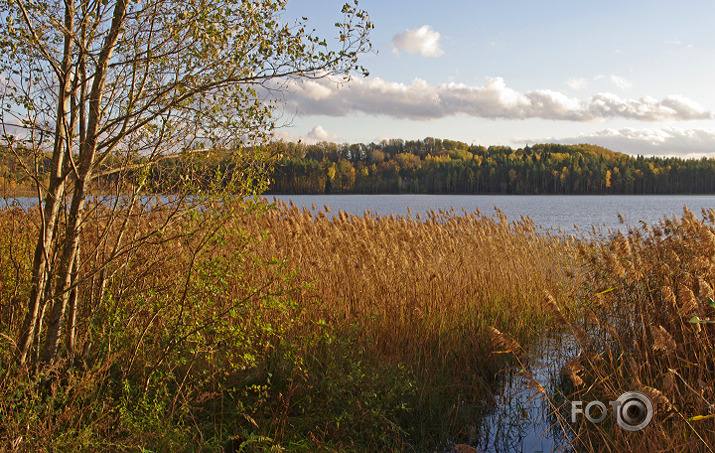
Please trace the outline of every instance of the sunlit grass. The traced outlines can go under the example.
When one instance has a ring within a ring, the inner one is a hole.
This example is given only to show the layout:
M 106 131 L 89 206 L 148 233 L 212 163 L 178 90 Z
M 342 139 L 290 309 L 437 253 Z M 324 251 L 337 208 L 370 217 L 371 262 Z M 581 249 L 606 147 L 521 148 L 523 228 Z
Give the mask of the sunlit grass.
M 433 442 L 468 438 L 468 432 L 496 389 L 494 377 L 511 356 L 494 352 L 490 327 L 496 328 L 527 346 L 545 331 L 554 315 L 544 301 L 544 292 L 552 293 L 566 310 L 573 310 L 580 290 L 575 238 L 557 238 L 539 234 L 531 221 L 510 222 L 500 214 L 492 218 L 478 213 L 432 212 L 424 218 L 381 216 L 368 212 L 361 216 L 340 212 L 333 216 L 327 207 L 316 214 L 293 206 L 282 205 L 252 228 L 267 230 L 267 238 L 255 245 L 258 256 L 286 256 L 286 265 L 295 269 L 298 278 L 311 284 L 295 296 L 301 307 L 303 323 L 294 334 L 297 338 L 310 335 L 316 323 L 326 322 L 339 338 L 350 332 L 350 339 L 372 360 L 403 366 L 414 379 L 415 394 L 403 422 L 413 435 Z
M 715 441 L 715 405 L 715 358 L 714 325 L 709 322 L 715 315 L 712 286 L 715 281 L 715 211 L 704 211 L 700 220 L 687 208 L 682 218 L 665 218 L 656 225 L 633 229 L 627 234 L 618 234 L 610 240 L 581 247 L 581 254 L 588 263 L 588 286 L 592 295 L 584 304 L 584 318 L 589 324 L 590 337 L 579 340 L 583 351 L 567 368 L 574 391 L 570 399 L 588 401 L 596 399 L 603 401 L 614 400 L 624 392 L 636 390 L 644 393 L 653 401 L 656 411 L 650 425 L 640 432 L 628 432 L 614 426 L 610 417 L 603 424 L 597 425 L 579 420 L 576 445 L 588 451 L 711 451 Z
M 0 449 L 11 451 L 91 450 L 96 451 L 217 451 L 222 446 L 247 450 L 328 451 L 421 451 L 441 445 L 472 442 L 481 416 L 489 410 L 504 369 L 529 364 L 525 354 L 547 331 L 573 335 L 582 352 L 563 368 L 562 400 L 611 400 L 631 389 L 649 394 L 660 410 L 643 433 L 624 432 L 610 422 L 569 424 L 566 417 L 555 420 L 573 435 L 576 450 L 633 451 L 700 450 L 715 441 L 712 412 L 715 363 L 713 353 L 715 253 L 715 212 L 698 221 L 692 213 L 602 241 L 541 234 L 527 218 L 512 223 L 499 213 L 492 218 L 479 213 L 433 212 L 423 218 L 331 213 L 325 208 L 316 214 L 281 204 L 271 211 L 234 205 L 216 211 L 189 211 L 157 241 L 127 254 L 104 269 L 106 280 L 101 286 L 91 264 L 102 259 L 102 240 L 118 237 L 99 208 L 85 230 L 84 262 L 77 344 L 78 355 L 70 366 L 41 372 L 16 367 L 12 351 L 21 325 L 37 215 L 20 210 L 4 210 L 0 216 L 1 325 L 0 379 Z M 129 221 L 128 235 L 139 235 L 168 214 L 158 206 Z

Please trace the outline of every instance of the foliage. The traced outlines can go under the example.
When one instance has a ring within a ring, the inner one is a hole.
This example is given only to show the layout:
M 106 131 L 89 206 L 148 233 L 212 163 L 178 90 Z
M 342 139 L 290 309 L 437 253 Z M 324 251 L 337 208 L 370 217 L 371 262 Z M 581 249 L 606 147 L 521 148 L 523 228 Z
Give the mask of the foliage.
M 368 193 L 463 193 L 526 194 L 642 194 L 715 193 L 715 165 L 712 159 L 691 159 L 630 156 L 591 145 L 564 145 L 542 144 L 519 149 L 473 146 L 447 140 L 426 139 L 415 141 L 390 140 L 379 144 L 359 145 L 272 143 L 264 148 L 267 154 L 279 157 L 270 174 L 272 181 L 269 192 L 275 194 Z M 187 169 L 198 157 L 176 156 L 154 167 L 147 176 L 147 188 L 153 192 L 177 193 Z M 195 181 L 198 186 L 206 186 L 206 179 L 219 174 L 228 181 L 235 167 L 228 149 L 199 153 L 205 173 Z M 10 159 L 3 165 L 7 190 L 29 188 L 26 176 Z M 111 177 L 102 177 L 97 182 L 103 186 L 110 186 Z M 129 179 L 137 180 L 136 172 L 129 171 Z
M 429 138 L 415 141 L 391 140 L 376 144 L 340 145 L 325 142 L 312 145 L 274 142 L 273 147 L 281 156 L 272 175 L 271 193 L 301 194 L 306 193 L 485 193 L 498 194 L 642 194 L 715 193 L 715 159 L 688 160 L 677 158 L 635 157 L 587 144 L 575 145 L 542 144 L 516 149 L 500 146 L 484 147 L 446 140 Z
M 99 289 L 88 303 L 103 306 L 103 287 L 114 284 L 106 278 L 107 266 L 153 241 L 185 240 L 203 231 L 209 232 L 190 256 L 195 259 L 230 213 L 219 209 L 201 225 L 183 221 L 228 193 L 245 198 L 263 192 L 273 157 L 260 146 L 273 132 L 278 95 L 290 79 L 323 77 L 332 74 L 367 73 L 357 62 L 358 55 L 370 49 L 368 37 L 373 24 L 356 3 L 343 6 L 344 21 L 338 23 L 336 47 L 305 29 L 307 18 L 289 25 L 283 18 L 285 0 L 242 1 L 228 0 L 208 4 L 201 0 L 177 3 L 167 0 L 130 2 L 123 0 L 97 2 L 71 1 L 0 0 L 0 13 L 7 32 L 0 41 L 1 113 L 3 153 L 33 186 L 40 212 L 23 326 L 19 333 L 17 360 L 40 369 L 66 359 L 71 362 L 77 352 L 78 325 L 87 326 L 77 296 L 83 279 L 91 279 Z M 136 224 L 136 216 L 152 210 L 152 205 L 161 205 L 164 214 L 153 227 L 143 223 L 139 236 L 127 234 Z M 83 230 L 91 222 L 97 228 L 93 251 L 82 251 Z M 223 166 L 208 171 L 203 162 L 209 153 L 222 149 Z M 169 185 L 173 197 L 146 199 L 157 184 Z M 158 161 L 181 161 L 167 172 L 155 171 Z M 182 278 L 188 283 L 196 270 L 193 261 Z M 173 179 L 158 182 L 166 172 Z

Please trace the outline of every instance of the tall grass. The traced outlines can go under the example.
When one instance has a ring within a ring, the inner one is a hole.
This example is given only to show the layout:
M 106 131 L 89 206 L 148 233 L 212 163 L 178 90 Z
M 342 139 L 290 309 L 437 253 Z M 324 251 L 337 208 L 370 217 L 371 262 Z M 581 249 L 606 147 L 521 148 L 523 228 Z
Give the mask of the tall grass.
M 292 289 L 280 262 L 259 263 L 245 251 L 252 239 L 238 230 L 228 231 L 212 218 L 234 218 L 260 214 L 260 210 L 243 207 L 177 211 L 157 203 L 150 203 L 119 220 L 101 203 L 93 209 L 84 230 L 80 277 L 76 353 L 53 368 L 36 369 L 17 366 L 14 356 L 29 289 L 29 270 L 34 236 L 39 219 L 36 210 L 5 209 L 0 216 L 4 234 L 0 238 L 0 267 L 2 308 L 0 362 L 0 439 L 0 449 L 12 451 L 137 451 L 138 447 L 154 451 L 195 451 L 205 448 L 215 450 L 235 431 L 239 430 L 248 415 L 235 398 L 247 393 L 252 399 L 257 390 L 249 385 L 237 386 L 242 377 L 264 360 L 267 350 L 290 320 L 280 316 L 292 302 L 285 294 Z M 167 225 L 138 246 L 134 239 L 145 237 L 158 226 Z M 106 256 L 119 250 L 119 258 L 104 266 Z M 257 265 L 262 269 L 260 275 L 251 273 Z
M 141 248 L 128 248 L 121 258 L 98 270 L 96 266 L 121 235 L 98 205 L 85 229 L 77 347 L 73 362 L 51 370 L 19 369 L 13 362 L 13 347 L 22 319 L 36 218 L 36 212 L 8 209 L 0 215 L 4 233 L 0 239 L 0 274 L 2 278 L 2 380 L 0 386 L 3 448 L 9 451 L 51 451 L 60 450 L 135 451 L 137 447 L 160 451 L 191 451 L 237 445 L 260 450 L 271 446 L 294 450 L 420 450 L 450 440 L 468 439 L 497 384 L 493 375 L 507 363 L 507 355 L 492 354 L 489 326 L 527 344 L 551 315 L 539 301 L 544 289 L 565 300 L 571 297 L 570 277 L 563 271 L 573 244 L 537 235 L 529 220 L 510 224 L 502 215 L 494 219 L 477 214 L 431 213 L 427 219 L 340 215 L 333 218 L 284 206 L 272 211 L 228 205 L 221 207 L 221 222 L 209 222 L 212 211 L 169 212 L 156 205 L 128 219 L 124 236 L 137 237 L 174 215 L 181 218 Z
M 581 253 L 588 264 L 587 283 L 591 296 L 584 304 L 584 318 L 587 322 L 588 337 L 581 338 L 582 354 L 566 368 L 572 388 L 571 399 L 589 401 L 596 399 L 603 401 L 615 400 L 623 392 L 637 390 L 649 396 L 657 410 L 650 425 L 640 432 L 629 432 L 616 427 L 611 418 L 598 425 L 582 420 L 574 428 L 577 434 L 575 444 L 581 451 L 712 451 L 715 444 L 715 339 L 713 288 L 715 281 L 715 210 L 703 211 L 702 220 L 686 209 L 682 218 L 666 218 L 653 226 L 646 225 L 614 236 L 609 240 L 581 246 Z
M 492 218 L 478 213 L 430 212 L 427 218 L 382 216 L 367 211 L 362 217 L 340 212 L 333 216 L 327 207 L 315 213 L 282 204 L 261 221 L 252 224 L 255 234 L 263 228 L 269 235 L 253 249 L 259 257 L 285 256 L 287 265 L 295 270 L 297 279 L 311 283 L 294 297 L 302 308 L 301 322 L 292 333 L 296 341 L 311 334 L 318 323 L 326 323 L 339 344 L 349 340 L 352 345 L 350 351 L 333 351 L 334 346 L 322 344 L 321 359 L 331 361 L 342 353 L 360 350 L 364 361 L 389 365 L 411 377 L 412 381 L 405 411 L 398 411 L 389 425 L 397 425 L 409 441 L 423 442 L 421 448 L 447 441 L 469 441 L 497 385 L 494 375 L 507 364 L 508 355 L 494 354 L 491 327 L 525 345 L 542 334 L 553 314 L 542 301 L 545 290 L 556 296 L 566 310 L 577 298 L 575 241 L 571 238 L 555 238 L 537 233 L 532 222 L 527 219 L 511 223 L 500 213 Z
M 583 351 L 565 370 L 564 386 L 568 399 L 611 400 L 628 390 L 641 390 L 658 403 L 659 413 L 643 433 L 624 432 L 609 421 L 596 425 L 583 422 L 563 427 L 575 432 L 574 448 L 584 451 L 701 450 L 715 441 L 712 412 L 714 374 L 712 329 L 715 264 L 715 212 L 698 221 L 692 213 L 600 241 L 540 234 L 528 218 L 511 223 L 502 215 L 446 211 L 403 217 L 311 211 L 279 203 L 274 209 L 232 201 L 209 209 L 174 211 L 156 204 L 128 217 L 124 238 L 140 237 L 172 216 L 174 221 L 142 247 L 130 247 L 108 266 L 97 268 L 121 235 L 100 204 L 91 214 L 83 238 L 77 354 L 53 369 L 35 370 L 16 367 L 13 356 L 27 295 L 36 213 L 11 208 L 0 213 L 1 344 L 0 353 L 0 451 L 221 451 L 424 451 L 459 443 L 470 444 L 479 436 L 479 418 L 491 408 L 505 369 L 529 364 L 525 353 L 545 331 L 570 331 Z
M 495 219 L 478 213 L 431 212 L 427 219 L 384 217 L 368 212 L 362 217 L 341 212 L 331 219 L 321 211 L 316 215 L 298 208 L 281 206 L 279 211 L 270 213 L 264 223 L 255 225 L 268 231 L 268 238 L 256 245 L 257 254 L 267 256 L 283 254 L 300 278 L 313 283 L 314 290 L 301 293 L 301 300 L 315 297 L 319 303 L 311 304 L 312 310 L 340 323 L 348 323 L 355 318 L 372 320 L 370 329 L 379 345 L 378 351 L 393 356 L 409 356 L 427 346 L 445 347 L 452 352 L 473 333 L 488 325 L 503 329 L 523 340 L 541 328 L 533 323 L 546 315 L 541 302 L 545 290 L 565 300 L 573 296 L 573 239 L 559 239 L 537 234 L 531 220 L 509 223 L 501 213 Z M 429 360 L 435 356 L 431 354 L 420 360 Z

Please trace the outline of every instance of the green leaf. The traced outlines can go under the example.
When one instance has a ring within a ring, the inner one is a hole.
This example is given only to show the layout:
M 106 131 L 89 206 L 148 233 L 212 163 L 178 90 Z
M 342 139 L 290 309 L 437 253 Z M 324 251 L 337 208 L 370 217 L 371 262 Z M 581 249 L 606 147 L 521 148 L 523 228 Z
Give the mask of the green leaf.
M 714 321 L 707 319 L 702 319 L 698 317 L 700 316 L 695 315 L 688 321 L 689 323 L 698 324 L 715 323 L 715 321 Z

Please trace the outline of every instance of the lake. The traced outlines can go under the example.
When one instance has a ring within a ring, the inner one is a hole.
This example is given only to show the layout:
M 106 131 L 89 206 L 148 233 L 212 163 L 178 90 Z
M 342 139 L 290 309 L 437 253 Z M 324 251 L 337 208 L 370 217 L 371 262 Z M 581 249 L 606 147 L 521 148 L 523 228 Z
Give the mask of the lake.
M 496 207 L 511 220 L 519 220 L 522 215 L 529 217 L 545 231 L 558 232 L 558 230 L 571 234 L 587 234 L 593 227 L 600 228 L 602 233 L 607 233 L 609 229 L 627 231 L 627 227 L 639 227 L 643 221 L 651 225 L 668 216 L 682 216 L 684 207 L 688 207 L 700 218 L 702 209 L 715 209 L 715 195 L 501 195 L 422 195 L 406 194 L 396 195 L 265 195 L 268 200 L 278 199 L 289 203 L 291 199 L 296 206 L 316 212 L 326 205 L 330 207 L 332 216 L 341 211 L 362 216 L 366 210 L 385 216 L 394 215 L 408 216 L 411 208 L 413 219 L 418 213 L 424 218 L 430 210 L 449 210 L 453 207 L 457 213 L 479 211 L 486 215 L 494 215 Z M 36 204 L 36 199 L 30 197 L 0 198 L 0 209 L 14 204 L 27 208 Z M 619 222 L 619 213 L 625 220 L 625 224 Z
M 431 210 L 448 210 L 452 207 L 460 214 L 463 209 L 470 213 L 478 209 L 485 215 L 495 215 L 495 207 L 502 211 L 510 220 L 519 220 L 522 215 L 530 217 L 535 223 L 546 231 L 556 232 L 560 229 L 569 234 L 587 233 L 594 227 L 601 228 L 604 233 L 609 229 L 626 231 L 628 226 L 639 227 L 643 221 L 651 225 L 668 216 L 682 216 L 684 207 L 688 207 L 700 218 L 702 209 L 715 209 L 715 195 L 500 195 L 276 195 L 277 199 L 287 202 L 291 199 L 296 206 L 310 209 L 314 203 L 317 211 L 328 205 L 335 216 L 340 210 L 360 216 L 367 210 L 382 215 L 408 215 L 408 208 L 412 209 L 412 218 L 418 213 L 424 217 Z M 619 222 L 619 213 L 625 218 L 625 225 Z M 265 198 L 272 200 L 272 195 Z

